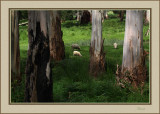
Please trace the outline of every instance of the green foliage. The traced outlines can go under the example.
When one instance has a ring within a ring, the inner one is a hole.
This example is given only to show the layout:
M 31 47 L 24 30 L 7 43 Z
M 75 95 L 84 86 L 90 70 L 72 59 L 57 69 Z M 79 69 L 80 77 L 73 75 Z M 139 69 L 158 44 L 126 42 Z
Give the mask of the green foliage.
M 128 88 L 124 89 L 120 88 L 121 87 L 116 86 L 115 80 L 116 64 L 122 65 L 123 47 L 123 43 L 125 27 L 125 21 L 121 22 L 116 18 L 110 18 L 103 22 L 103 31 L 102 35 L 105 40 L 104 45 L 104 50 L 106 54 L 105 61 L 106 59 L 106 71 L 97 78 L 95 79 L 89 75 L 89 59 L 90 57 L 89 52 L 89 48 L 91 36 L 91 24 L 83 25 L 83 26 L 78 22 L 74 20 L 68 20 L 62 24 L 63 38 L 65 45 L 65 52 L 66 58 L 59 62 L 53 62 L 52 74 L 53 76 L 53 96 L 54 102 L 93 102 L 91 103 L 98 102 L 110 102 L 108 103 L 117 102 L 134 103 L 139 102 L 137 103 L 144 102 L 149 102 L 149 56 L 146 57 L 147 73 L 147 81 L 144 87 L 143 95 L 141 95 L 140 90 L 134 91 L 129 91 Z M 20 48 L 21 66 L 22 82 L 18 85 L 16 81 L 12 83 L 11 90 L 11 102 L 24 102 L 25 80 L 25 72 L 27 53 L 28 45 L 28 41 L 27 26 L 20 26 Z M 81 47 L 80 53 L 82 54 L 82 57 L 73 56 L 73 51 L 71 48 L 71 43 L 78 43 Z M 149 37 L 145 36 L 145 32 L 148 30 L 148 25 L 144 25 L 143 29 L 144 35 L 144 47 L 145 50 L 149 51 Z M 114 42 L 118 43 L 118 48 L 114 50 L 113 44 Z M 109 16 L 111 15 L 115 16 L 114 12 L 110 12 Z
M 60 14 L 62 20 L 73 20 L 75 18 L 76 10 L 62 10 L 61 9 Z
M 28 17 L 28 11 L 24 10 L 20 10 L 19 13 L 19 19 L 21 20 L 29 18 Z

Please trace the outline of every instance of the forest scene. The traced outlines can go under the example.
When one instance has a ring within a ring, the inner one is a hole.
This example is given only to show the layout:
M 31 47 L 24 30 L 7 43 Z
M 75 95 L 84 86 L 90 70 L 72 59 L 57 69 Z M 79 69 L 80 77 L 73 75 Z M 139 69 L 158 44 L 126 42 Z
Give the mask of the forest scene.
M 150 10 L 113 10 L 109 9 L 97 10 L 88 10 L 10 10 L 10 18 L 11 36 L 10 40 L 11 44 L 10 52 L 11 64 L 10 89 L 11 103 L 30 103 L 34 102 L 53 103 L 150 103 L 150 25 Z

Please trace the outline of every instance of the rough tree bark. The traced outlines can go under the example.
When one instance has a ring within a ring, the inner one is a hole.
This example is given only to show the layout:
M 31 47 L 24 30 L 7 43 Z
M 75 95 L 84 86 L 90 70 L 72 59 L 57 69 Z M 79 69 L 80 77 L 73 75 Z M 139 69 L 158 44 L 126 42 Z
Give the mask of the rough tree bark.
M 49 30 L 50 31 L 49 34 L 49 38 L 50 54 L 51 59 L 54 59 L 55 61 L 59 61 L 63 59 L 64 59 L 65 55 L 64 43 L 62 39 L 62 36 L 63 34 L 61 30 L 61 25 L 59 13 L 58 11 L 51 11 L 50 14 L 50 22 L 51 20 Z
M 87 23 L 91 22 L 91 15 L 89 11 L 88 10 L 84 10 L 82 14 L 81 21 L 80 23 L 83 24 L 89 24 Z
M 143 47 L 143 11 L 137 10 L 127 10 L 126 13 L 126 19 L 125 30 L 125 34 L 123 48 L 123 54 L 122 69 L 117 69 L 117 81 L 123 85 L 124 87 L 125 83 L 129 83 L 135 88 L 137 88 L 139 86 L 143 87 L 146 76 L 145 58 L 145 55 Z
M 98 73 L 103 72 L 105 69 L 105 53 L 103 51 L 103 42 L 104 42 L 102 38 L 102 15 L 100 10 L 92 10 L 92 35 L 90 49 L 90 73 L 96 77 Z
M 27 102 L 51 102 L 52 100 L 52 78 L 50 64 L 50 59 L 49 40 L 49 33 L 51 21 L 50 22 L 51 16 L 50 11 L 29 11 L 28 14 L 29 21 L 28 22 L 28 29 L 29 45 L 27 62 L 26 71 L 26 81 L 25 100 Z
M 20 56 L 19 41 L 19 12 L 15 10 L 12 10 L 11 13 L 11 76 L 12 80 L 16 80 L 15 79 L 19 81 L 21 80 L 20 73 Z

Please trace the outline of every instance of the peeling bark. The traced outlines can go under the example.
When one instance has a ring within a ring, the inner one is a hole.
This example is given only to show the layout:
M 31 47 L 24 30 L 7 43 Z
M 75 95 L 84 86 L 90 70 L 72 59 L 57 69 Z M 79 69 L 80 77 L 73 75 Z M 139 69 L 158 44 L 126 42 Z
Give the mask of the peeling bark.
M 102 15 L 100 11 L 101 10 L 93 10 L 92 13 L 92 35 L 90 49 L 90 73 L 96 77 L 98 73 L 100 73 L 104 71 L 105 71 L 105 53 L 103 51 L 103 42 L 104 42 L 102 38 Z
M 19 41 L 19 12 L 15 10 L 12 10 L 11 13 L 11 76 L 12 80 L 16 80 L 15 79 L 19 81 L 21 80 L 20 71 L 20 56 Z
M 62 36 L 63 34 L 61 30 L 61 25 L 60 18 L 58 12 L 59 11 L 51 11 L 50 14 L 50 22 L 51 20 L 50 24 L 49 37 L 50 42 L 49 40 L 50 51 L 50 55 L 51 59 L 54 59 L 55 61 L 59 61 L 63 59 L 64 59 L 65 55 L 64 43 L 62 39 Z
M 50 64 L 50 59 L 49 40 L 50 20 L 50 11 L 29 11 L 28 14 L 29 21 L 28 24 L 28 29 L 29 45 L 27 62 L 26 71 L 26 81 L 25 100 L 27 102 L 51 102 L 52 100 L 52 78 Z
M 145 85 L 144 84 L 146 77 L 145 55 L 146 56 L 144 53 L 143 44 L 143 11 L 135 10 L 127 10 L 126 15 L 125 35 L 124 39 L 123 50 L 123 57 L 122 68 L 117 68 L 117 83 L 124 82 L 123 84 L 125 85 L 125 83 L 130 83 L 135 88 L 137 88 L 139 86 Z

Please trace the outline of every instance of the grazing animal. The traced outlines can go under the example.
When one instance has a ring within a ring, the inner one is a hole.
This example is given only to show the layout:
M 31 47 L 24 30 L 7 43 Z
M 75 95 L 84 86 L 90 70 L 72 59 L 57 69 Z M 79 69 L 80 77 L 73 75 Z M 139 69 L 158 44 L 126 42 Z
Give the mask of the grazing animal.
M 73 56 L 82 56 L 80 52 L 78 51 L 73 51 Z
M 71 48 L 72 46 L 72 49 L 79 49 L 80 51 L 80 46 L 77 44 L 72 44 Z
M 116 44 L 118 43 L 114 43 L 114 48 L 116 49 L 118 45 Z

